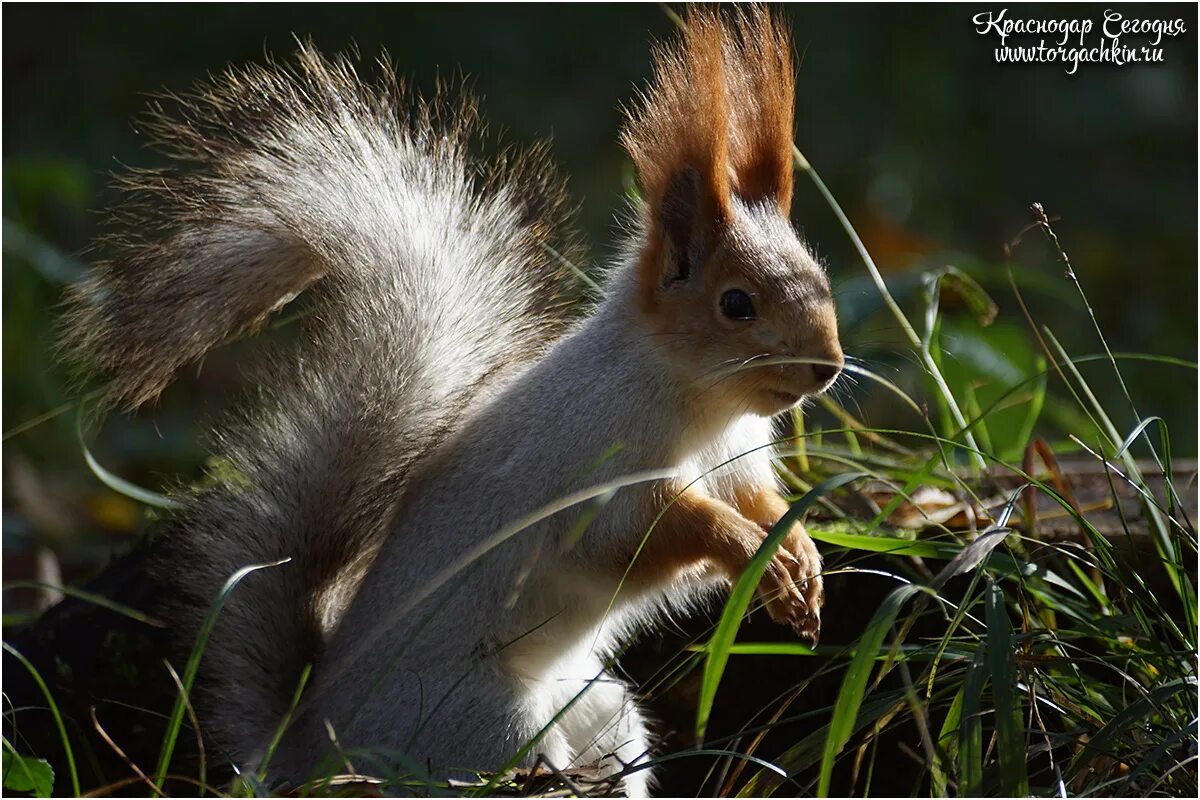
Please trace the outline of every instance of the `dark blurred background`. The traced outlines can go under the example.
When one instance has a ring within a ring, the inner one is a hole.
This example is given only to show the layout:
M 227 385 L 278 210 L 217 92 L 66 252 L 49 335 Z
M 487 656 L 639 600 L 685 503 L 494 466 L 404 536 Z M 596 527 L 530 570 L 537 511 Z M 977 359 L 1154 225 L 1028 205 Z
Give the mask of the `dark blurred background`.
M 950 306 L 943 333 L 952 372 L 994 396 L 1031 373 L 1038 350 L 1005 277 L 1010 264 L 1037 321 L 1050 326 L 1073 356 L 1101 351 L 1085 309 L 1041 235 L 1029 234 L 1006 259 L 1005 248 L 1031 221 L 1027 206 L 1039 200 L 1051 215 L 1113 350 L 1196 359 L 1197 203 L 1196 6 L 1027 5 L 1010 8 L 1010 16 L 1101 20 L 1106 7 L 1131 17 L 1184 18 L 1188 33 L 1163 40 L 1164 63 L 1148 66 L 1083 65 L 1071 76 L 1060 65 L 1004 66 L 992 60 L 997 38 L 975 33 L 970 17 L 1003 6 L 802 5 L 789 9 L 802 62 L 797 89 L 797 143 L 842 204 L 914 322 L 920 323 L 919 275 L 952 264 L 974 276 L 995 298 L 1000 316 L 985 330 Z M 107 176 L 124 165 L 153 167 L 161 158 L 143 147 L 131 122 L 152 92 L 185 89 L 211 71 L 294 50 L 294 36 L 311 37 L 326 52 L 357 46 L 367 61 L 384 49 L 420 88 L 460 72 L 473 77 L 486 119 L 514 142 L 550 136 L 581 205 L 581 223 L 596 263 L 612 252 L 615 216 L 632 181 L 628 162 L 617 143 L 621 105 L 648 76 L 651 41 L 670 33 L 673 25 L 659 6 L 193 5 L 5 6 L 4 10 L 3 225 L 4 576 L 84 579 L 145 526 L 142 506 L 104 487 L 84 462 L 66 378 L 51 358 L 52 325 L 63 285 L 85 269 L 88 246 L 113 199 Z M 91 444 L 98 460 L 115 473 L 149 489 L 198 478 L 203 467 L 202 425 L 242 390 L 237 345 L 215 354 L 139 418 L 111 417 Z M 895 322 L 885 312 L 844 232 L 811 183 L 800 176 L 793 217 L 829 267 L 840 303 L 846 349 L 920 398 L 928 394 Z M 1196 372 L 1153 362 L 1126 362 L 1125 376 L 1142 416 L 1160 415 L 1169 423 L 1176 455 L 1195 455 Z M 1076 430 L 1080 417 L 1054 379 L 1038 431 L 1057 443 Z M 894 402 L 866 384 L 847 392 L 843 402 L 872 425 L 898 424 Z M 1124 432 L 1136 421 L 1105 364 L 1081 367 Z M 20 610 L 8 594 L 5 611 Z

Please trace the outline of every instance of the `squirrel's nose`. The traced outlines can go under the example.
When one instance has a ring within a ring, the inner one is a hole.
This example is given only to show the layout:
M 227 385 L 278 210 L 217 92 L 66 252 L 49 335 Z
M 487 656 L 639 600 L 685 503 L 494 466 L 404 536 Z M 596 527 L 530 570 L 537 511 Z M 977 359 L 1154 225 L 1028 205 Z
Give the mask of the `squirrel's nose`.
M 831 364 L 827 364 L 815 363 L 811 365 L 814 375 L 818 381 L 823 383 L 833 380 L 840 372 L 842 367 Z

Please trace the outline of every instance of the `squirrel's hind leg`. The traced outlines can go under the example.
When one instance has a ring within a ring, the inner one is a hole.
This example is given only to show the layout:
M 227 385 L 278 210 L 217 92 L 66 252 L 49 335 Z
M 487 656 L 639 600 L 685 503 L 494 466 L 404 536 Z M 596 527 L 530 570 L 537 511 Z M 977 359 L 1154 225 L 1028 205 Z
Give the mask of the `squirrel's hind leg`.
M 623 681 L 604 670 L 595 681 L 579 681 L 577 691 L 585 692 L 558 722 L 573 753 L 572 768 L 596 764 L 605 777 L 647 761 L 650 748 L 650 739 L 644 719 L 635 699 Z M 641 769 L 625 776 L 623 780 L 627 797 L 648 797 L 651 778 L 650 769 Z

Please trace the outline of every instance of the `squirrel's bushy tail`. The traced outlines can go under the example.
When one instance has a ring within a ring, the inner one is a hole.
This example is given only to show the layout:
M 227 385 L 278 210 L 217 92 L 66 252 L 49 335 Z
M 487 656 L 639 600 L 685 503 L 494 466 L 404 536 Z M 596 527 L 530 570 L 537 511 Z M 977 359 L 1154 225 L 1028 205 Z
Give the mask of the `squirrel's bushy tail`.
M 63 354 L 85 376 L 104 379 L 107 404 L 136 406 L 156 398 L 177 370 L 236 334 L 254 329 L 303 290 L 312 294 L 295 348 L 271 359 L 256 376 L 257 399 L 215 432 L 221 464 L 215 487 L 185 501 L 161 543 L 160 571 L 176 592 L 167 611 L 187 646 L 223 583 L 242 566 L 291 557 L 291 562 L 247 577 L 227 601 L 203 657 L 201 726 L 239 761 L 252 759 L 286 712 L 302 668 L 319 652 L 323 631 L 336 616 L 386 528 L 411 466 L 453 429 L 466 404 L 493 378 L 537 355 L 566 325 L 561 264 L 571 245 L 561 184 L 541 151 L 476 160 L 466 151 L 477 121 L 469 101 L 421 101 L 405 93 L 385 63 L 376 83 L 362 82 L 348 59 L 329 60 L 302 46 L 293 65 L 234 70 L 152 112 L 142 125 L 173 166 L 122 178 L 127 200 L 121 207 L 117 257 L 100 263 L 69 295 L 63 335 Z

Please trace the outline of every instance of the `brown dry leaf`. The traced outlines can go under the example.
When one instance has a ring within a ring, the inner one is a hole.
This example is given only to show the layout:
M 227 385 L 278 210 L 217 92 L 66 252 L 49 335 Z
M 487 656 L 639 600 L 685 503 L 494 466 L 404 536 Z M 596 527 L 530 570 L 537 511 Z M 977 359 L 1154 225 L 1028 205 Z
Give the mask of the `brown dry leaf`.
M 920 529 L 934 525 L 947 524 L 960 514 L 965 515 L 967 505 L 945 490 L 932 487 L 921 487 L 911 494 L 909 499 L 901 503 L 888 518 L 888 523 L 896 527 L 914 529 Z M 889 498 L 879 505 L 888 502 Z

